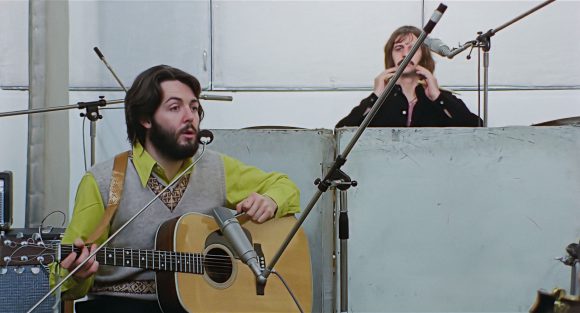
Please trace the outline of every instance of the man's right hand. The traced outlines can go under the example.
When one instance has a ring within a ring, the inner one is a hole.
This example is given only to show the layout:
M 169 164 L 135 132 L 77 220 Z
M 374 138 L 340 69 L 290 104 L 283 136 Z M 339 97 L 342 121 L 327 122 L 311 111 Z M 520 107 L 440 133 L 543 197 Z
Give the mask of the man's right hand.
M 75 268 L 81 263 L 97 248 L 96 244 L 92 244 L 89 251 L 84 242 L 79 238 L 77 238 L 74 243 L 75 247 L 81 250 L 80 253 L 73 252 L 63 259 L 60 264 L 62 268 L 72 271 Z M 99 265 L 98 261 L 93 257 L 82 266 L 73 276 L 77 279 L 81 279 L 83 280 L 93 275 L 97 272 Z
M 397 67 L 393 67 L 387 69 L 382 72 L 375 78 L 374 83 L 374 91 L 375 95 L 380 96 L 384 90 L 388 82 L 394 75 L 397 69 Z

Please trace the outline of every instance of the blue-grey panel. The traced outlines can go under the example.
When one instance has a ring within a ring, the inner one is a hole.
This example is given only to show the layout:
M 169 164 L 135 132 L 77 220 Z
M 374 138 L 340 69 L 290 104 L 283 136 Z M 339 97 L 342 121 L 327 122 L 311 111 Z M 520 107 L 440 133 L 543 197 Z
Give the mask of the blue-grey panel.
M 560 127 L 525 127 L 474 129 L 368 129 L 354 148 L 344 168 L 346 172 L 359 182 L 359 186 L 349 191 L 350 239 L 348 244 L 349 312 L 527 312 L 534 301 L 538 289 L 566 288 L 570 287 L 570 268 L 553 259 L 565 254 L 565 247 L 580 236 L 580 129 L 570 126 Z M 339 145 L 344 147 L 353 135 L 353 128 L 339 131 Z
M 301 205 L 303 209 L 315 192 L 314 179 L 320 177 L 334 154 L 334 140 L 332 131 L 328 130 L 214 130 L 215 140 L 211 145 L 211 149 L 230 155 L 244 162 L 261 168 L 267 171 L 279 171 L 288 174 L 301 190 Z M 314 302 L 312 312 L 331 312 L 333 295 L 332 281 L 333 269 L 332 263 L 333 239 L 332 217 L 333 213 L 333 195 L 326 193 L 320 200 L 310 213 L 303 226 L 308 236 L 312 261 Z

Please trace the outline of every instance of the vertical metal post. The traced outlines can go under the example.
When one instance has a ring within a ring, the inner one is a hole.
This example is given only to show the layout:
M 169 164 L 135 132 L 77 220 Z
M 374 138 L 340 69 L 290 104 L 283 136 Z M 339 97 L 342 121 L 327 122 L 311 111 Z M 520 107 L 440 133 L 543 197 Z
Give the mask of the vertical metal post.
M 483 54 L 484 56 L 483 60 L 484 72 L 484 85 L 483 90 L 484 88 L 483 99 L 483 125 L 484 127 L 488 127 L 488 103 L 489 75 L 489 51 L 485 49 Z
M 571 265 L 571 281 L 570 292 L 569 290 L 570 295 L 575 296 L 577 295 L 577 284 L 578 280 L 577 265 L 579 261 L 578 259 L 575 259 Z
M 91 157 L 91 166 L 94 166 L 96 162 L 96 136 L 96 121 L 91 120 L 90 123 L 90 133 L 91 149 L 90 153 Z
M 340 243 L 340 312 L 344 313 L 348 312 L 348 241 L 349 237 L 348 224 L 347 192 L 348 191 L 342 189 L 340 192 L 340 212 L 338 220 L 338 227 Z
M 48 115 L 28 116 L 28 139 L 27 156 L 28 160 L 26 178 L 26 208 L 24 220 L 24 227 L 37 227 L 50 212 L 69 207 L 69 164 L 69 121 L 68 112 Z M 29 0 L 29 109 L 40 109 L 45 108 L 69 101 L 69 26 L 68 1 L 57 1 Z

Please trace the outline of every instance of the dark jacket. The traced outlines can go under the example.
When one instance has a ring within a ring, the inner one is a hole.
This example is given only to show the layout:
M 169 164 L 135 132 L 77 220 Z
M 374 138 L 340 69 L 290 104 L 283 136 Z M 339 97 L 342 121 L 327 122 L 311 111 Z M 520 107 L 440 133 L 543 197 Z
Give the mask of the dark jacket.
M 450 92 L 442 90 L 440 95 L 435 101 L 431 101 L 425 94 L 424 88 L 420 85 L 416 86 L 417 103 L 414 108 L 410 127 L 477 127 L 483 124 L 481 119 L 476 115 L 470 112 L 462 100 L 452 95 Z M 404 95 L 400 85 L 395 85 L 391 93 L 368 126 L 372 127 L 407 127 L 408 101 Z M 374 104 L 378 98 L 373 92 L 370 96 L 362 100 L 360 104 L 351 111 L 349 115 L 342 119 L 337 123 L 336 128 L 348 126 L 360 126 L 364 118 L 364 112 Z M 444 110 L 447 110 L 451 117 L 446 114 Z

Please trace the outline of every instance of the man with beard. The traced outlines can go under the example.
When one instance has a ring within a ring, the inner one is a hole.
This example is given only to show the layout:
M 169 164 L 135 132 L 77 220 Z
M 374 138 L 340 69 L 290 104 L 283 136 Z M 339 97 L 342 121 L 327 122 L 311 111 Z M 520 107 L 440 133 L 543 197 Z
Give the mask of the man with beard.
M 464 103 L 448 91 L 441 90 L 433 74 L 435 63 L 427 46 L 423 45 L 417 51 L 405 69 L 388 97 L 370 123 L 370 127 L 454 127 L 461 126 L 476 127 L 482 125 L 481 118 L 471 113 Z M 359 126 L 384 90 L 390 80 L 421 34 L 421 30 L 412 26 L 402 26 L 393 32 L 384 48 L 386 69 L 375 78 L 373 93 L 352 110 L 350 114 L 337 123 L 336 128 L 347 126 Z
M 255 222 L 262 223 L 272 218 L 299 212 L 299 190 L 287 176 L 279 173 L 267 173 L 227 156 L 208 150 L 192 169 L 186 170 L 198 156 L 198 135 L 200 122 L 203 117 L 203 110 L 198 100 L 201 90 L 198 79 L 174 67 L 159 65 L 146 70 L 136 78 L 125 99 L 125 111 L 128 139 L 132 146 L 128 159 L 121 198 L 116 212 L 101 235 L 97 237 L 89 249 L 84 245 L 103 219 L 106 204 L 110 197 L 112 171 L 116 163 L 112 160 L 97 164 L 85 174 L 78 187 L 72 219 L 64 235 L 62 243 L 74 244 L 80 251 L 71 253 L 60 262 L 62 277 L 72 270 L 122 225 L 131 218 L 168 184 L 185 171 L 184 175 L 109 243 L 108 247 L 154 249 L 156 230 L 161 223 L 189 212 L 197 212 L 210 215 L 213 208 L 223 206 L 245 213 Z M 89 293 L 89 301 L 77 303 L 76 312 L 160 312 L 157 300 L 154 272 L 130 267 L 99 266 L 98 262 L 91 259 L 69 280 L 62 285 L 63 297 L 76 299 Z M 55 267 L 53 263 L 52 285 L 56 280 Z

